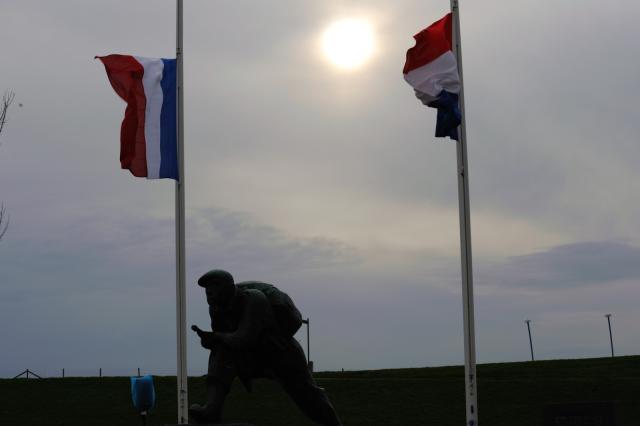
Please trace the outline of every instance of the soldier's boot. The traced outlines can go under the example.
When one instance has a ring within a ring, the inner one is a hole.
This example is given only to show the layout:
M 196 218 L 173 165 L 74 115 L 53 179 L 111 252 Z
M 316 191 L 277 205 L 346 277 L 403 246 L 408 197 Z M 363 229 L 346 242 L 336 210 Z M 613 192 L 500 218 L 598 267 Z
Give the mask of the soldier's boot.
M 226 397 L 230 389 L 230 385 L 214 377 L 207 376 L 206 400 L 206 404 L 203 406 L 196 404 L 191 405 L 189 409 L 189 416 L 196 424 L 219 423 L 221 418 L 223 405 Z

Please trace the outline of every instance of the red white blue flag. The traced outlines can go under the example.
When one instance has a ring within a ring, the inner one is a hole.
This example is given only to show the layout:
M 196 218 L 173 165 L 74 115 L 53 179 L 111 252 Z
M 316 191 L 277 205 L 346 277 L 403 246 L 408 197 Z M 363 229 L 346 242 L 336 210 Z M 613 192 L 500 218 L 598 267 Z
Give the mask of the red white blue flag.
M 129 170 L 135 176 L 151 179 L 168 178 L 178 180 L 177 149 L 177 105 L 176 60 L 149 58 L 125 55 L 107 55 L 98 58 L 103 62 L 110 82 L 115 91 L 127 104 L 121 128 L 121 149 L 120 154 L 121 168 Z
M 461 85 L 456 58 L 452 48 L 452 14 L 450 13 L 414 36 L 417 44 L 408 50 L 406 56 L 406 61 L 403 71 L 405 80 L 414 88 L 416 95 L 424 104 L 437 109 L 436 137 L 449 137 L 458 141 L 458 133 L 457 128 L 461 121 L 461 114 L 458 99 L 461 89 Z

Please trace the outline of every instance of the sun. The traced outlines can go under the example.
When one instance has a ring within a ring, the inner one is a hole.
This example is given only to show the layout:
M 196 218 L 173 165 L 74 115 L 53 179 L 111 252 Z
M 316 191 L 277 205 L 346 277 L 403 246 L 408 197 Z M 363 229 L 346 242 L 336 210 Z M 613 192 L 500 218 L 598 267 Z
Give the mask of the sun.
M 373 31 L 371 24 L 366 19 L 344 19 L 335 22 L 326 28 L 322 36 L 322 45 L 323 51 L 329 61 L 334 65 L 343 70 L 354 70 L 359 68 L 365 64 L 373 55 L 375 47 L 375 43 Z

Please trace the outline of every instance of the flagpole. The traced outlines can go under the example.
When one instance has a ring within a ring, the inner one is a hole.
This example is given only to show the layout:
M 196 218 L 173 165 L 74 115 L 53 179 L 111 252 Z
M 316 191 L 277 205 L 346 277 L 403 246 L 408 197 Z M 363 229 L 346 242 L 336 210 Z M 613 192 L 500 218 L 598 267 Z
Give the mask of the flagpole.
M 178 163 L 178 179 L 175 184 L 175 211 L 176 233 L 176 296 L 177 350 L 177 380 L 178 424 L 188 424 L 188 409 L 186 335 L 186 306 L 185 275 L 185 229 L 184 160 L 184 119 L 183 108 L 184 104 L 183 67 L 183 0 L 177 0 L 176 7 L 177 11 L 176 30 L 177 89 L 177 131 Z
M 459 130 L 459 140 L 457 144 L 457 155 L 459 210 L 461 254 L 462 290 L 465 367 L 466 426 L 478 426 L 477 402 L 476 350 L 475 345 L 474 308 L 472 258 L 469 194 L 469 173 L 466 140 L 466 122 L 462 60 L 459 9 L 458 0 L 451 0 L 451 9 L 453 21 L 453 48 L 457 61 L 461 85 L 459 99 L 462 118 Z

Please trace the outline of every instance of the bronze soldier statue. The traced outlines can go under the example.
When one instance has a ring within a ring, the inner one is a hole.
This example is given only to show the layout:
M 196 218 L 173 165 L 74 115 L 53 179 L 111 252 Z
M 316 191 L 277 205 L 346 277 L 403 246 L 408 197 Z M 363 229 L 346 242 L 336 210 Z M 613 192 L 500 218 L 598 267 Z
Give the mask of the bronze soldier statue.
M 222 270 L 212 270 L 203 275 L 198 281 L 199 285 L 205 288 L 212 328 L 211 332 L 204 331 L 194 325 L 190 327 L 200 336 L 202 346 L 210 351 L 206 384 L 206 405 L 193 404 L 189 410 L 190 418 L 198 423 L 216 423 L 220 421 L 224 401 L 235 377 L 239 377 L 249 392 L 252 379 L 266 377 L 277 380 L 305 415 L 318 424 L 329 426 L 340 426 L 341 422 L 323 389 L 317 386 L 309 370 L 303 350 L 293 336 L 302 323 L 302 317 L 289 297 L 272 285 L 254 281 L 235 284 L 231 274 Z

